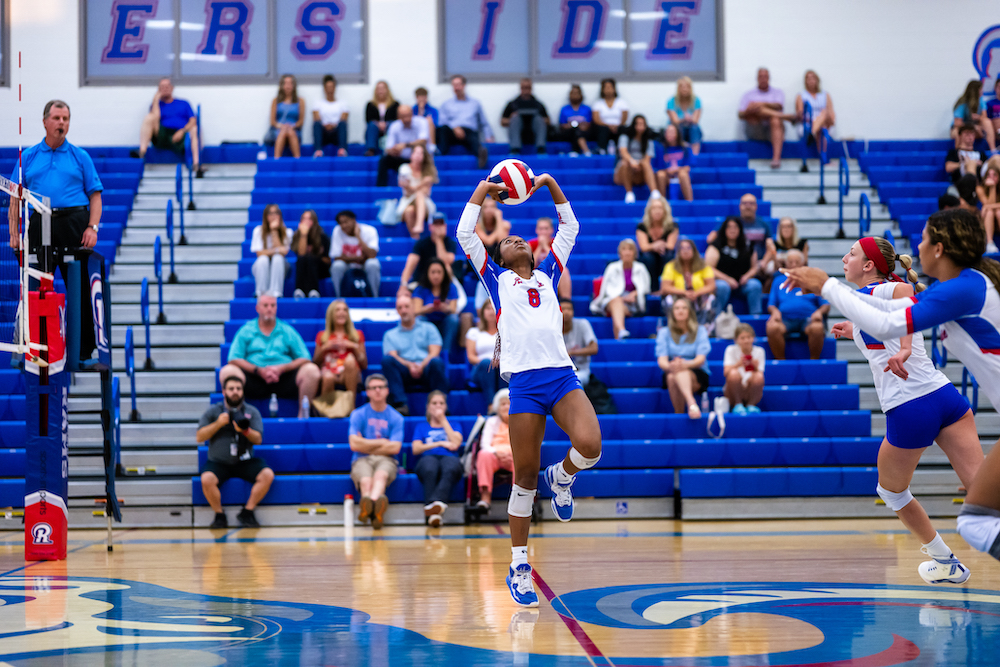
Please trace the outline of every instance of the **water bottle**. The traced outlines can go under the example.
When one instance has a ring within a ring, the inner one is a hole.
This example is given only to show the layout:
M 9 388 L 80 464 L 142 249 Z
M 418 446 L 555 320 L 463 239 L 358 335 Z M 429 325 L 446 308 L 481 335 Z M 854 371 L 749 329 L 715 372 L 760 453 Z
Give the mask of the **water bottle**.
M 269 409 L 270 417 L 273 418 L 277 417 L 278 413 L 279 406 L 278 399 L 276 393 L 272 393 L 269 403 Z
M 347 493 L 344 497 L 344 525 L 346 529 L 354 525 L 354 502 L 353 495 Z
M 703 414 L 707 414 L 709 410 L 709 399 L 707 390 L 702 393 L 701 398 L 701 404 L 700 409 Z
M 301 401 L 301 413 L 304 418 L 308 418 L 311 412 L 311 408 L 310 401 L 308 397 L 303 397 Z

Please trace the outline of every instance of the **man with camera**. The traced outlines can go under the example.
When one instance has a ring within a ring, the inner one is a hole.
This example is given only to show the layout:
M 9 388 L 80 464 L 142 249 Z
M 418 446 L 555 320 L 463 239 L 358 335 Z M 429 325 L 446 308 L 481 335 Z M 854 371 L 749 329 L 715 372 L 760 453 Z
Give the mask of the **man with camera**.
M 216 514 L 210 528 L 227 528 L 228 522 L 222 506 L 220 486 L 234 476 L 253 484 L 248 501 L 236 517 L 243 527 L 252 528 L 260 527 L 253 511 L 267 493 L 275 475 L 262 458 L 253 455 L 253 446 L 262 442 L 262 417 L 256 408 L 244 402 L 243 381 L 237 375 L 226 378 L 223 385 L 224 401 L 209 407 L 200 419 L 196 436 L 197 443 L 209 441 L 208 459 L 201 473 L 203 494 Z

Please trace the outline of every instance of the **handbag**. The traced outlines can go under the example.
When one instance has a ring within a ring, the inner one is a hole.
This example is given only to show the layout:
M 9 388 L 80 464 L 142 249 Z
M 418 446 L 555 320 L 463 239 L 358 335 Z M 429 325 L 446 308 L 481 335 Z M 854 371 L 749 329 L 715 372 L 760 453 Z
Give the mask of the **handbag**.
M 380 223 L 385 226 L 393 226 L 400 223 L 400 219 L 397 215 L 398 198 L 393 198 L 389 199 L 379 199 L 374 203 L 380 207 L 377 216 Z
M 725 430 L 725 415 L 730 409 L 730 404 L 728 399 L 723 396 L 717 396 L 714 401 L 714 409 L 709 415 L 706 429 L 709 436 L 716 439 L 722 438 Z M 718 434 L 712 433 L 712 426 L 718 420 Z
M 344 390 L 333 390 L 313 399 L 312 404 L 313 408 L 322 416 L 332 419 L 347 417 L 354 409 L 356 393 Z
M 734 339 L 735 331 L 740 322 L 739 317 L 733 313 L 732 305 L 730 303 L 724 312 L 719 314 L 715 320 L 715 334 L 718 338 L 727 339 Z

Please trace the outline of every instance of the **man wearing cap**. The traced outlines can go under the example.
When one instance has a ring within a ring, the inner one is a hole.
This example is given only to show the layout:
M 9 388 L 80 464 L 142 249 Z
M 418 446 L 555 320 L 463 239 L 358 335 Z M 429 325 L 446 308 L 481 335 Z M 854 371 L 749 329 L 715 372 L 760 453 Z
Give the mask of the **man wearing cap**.
M 413 148 L 417 146 L 426 146 L 429 139 L 429 133 L 427 119 L 420 117 L 414 117 L 412 107 L 405 105 L 400 105 L 397 112 L 397 119 L 390 124 L 386 133 L 386 149 L 379 161 L 376 186 L 383 187 L 388 186 L 388 173 L 390 169 L 396 170 L 410 160 Z
M 407 257 L 405 265 L 401 275 L 400 285 L 397 294 L 409 294 L 411 290 L 409 285 L 414 282 L 419 282 L 424 278 L 429 262 L 435 258 L 440 259 L 460 281 L 465 263 L 463 259 L 456 260 L 456 252 L 457 248 L 455 239 L 447 234 L 447 226 L 445 217 L 443 213 L 439 212 L 432 219 L 429 228 L 429 235 L 417 240 Z
M 51 100 L 45 105 L 43 113 L 44 140 L 24 151 L 21 160 L 23 181 L 19 174 L 16 166 L 10 180 L 20 183 L 39 197 L 48 196 L 52 210 L 51 247 L 60 251 L 53 250 L 49 262 L 38 262 L 53 272 L 57 265 L 65 281 L 68 267 L 62 260 L 64 250 L 74 251 L 80 248 L 93 248 L 96 243 L 102 212 L 102 196 L 103 186 L 90 155 L 66 140 L 70 123 L 70 110 L 68 104 L 60 100 Z M 88 281 L 81 281 L 81 326 L 80 355 L 82 359 L 89 359 L 95 347 L 95 332 L 92 323 L 90 288 Z M 10 245 L 14 250 L 20 247 L 19 228 L 19 198 L 11 197 L 9 212 Z M 35 210 L 29 219 L 28 248 L 29 253 L 37 253 L 41 242 L 41 215 Z

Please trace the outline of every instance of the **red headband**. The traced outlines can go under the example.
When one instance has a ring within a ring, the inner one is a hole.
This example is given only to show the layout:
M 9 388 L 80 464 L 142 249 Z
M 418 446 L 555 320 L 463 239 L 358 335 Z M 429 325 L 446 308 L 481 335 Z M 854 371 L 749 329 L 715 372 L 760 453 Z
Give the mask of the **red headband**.
M 887 276 L 891 282 L 905 282 L 889 269 L 884 256 L 878 247 L 878 245 L 873 237 L 863 237 L 858 241 L 866 257 L 874 263 L 877 270 L 883 275 Z

